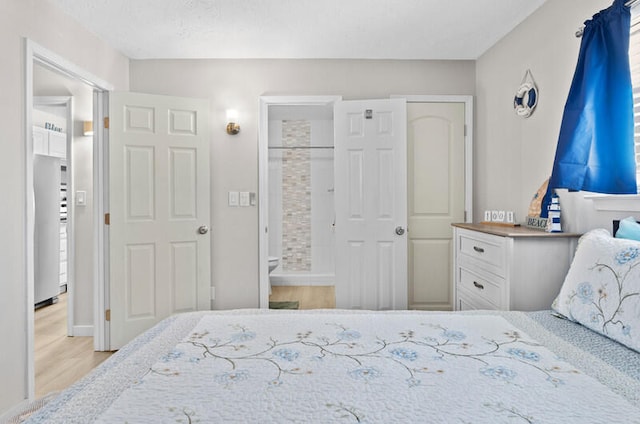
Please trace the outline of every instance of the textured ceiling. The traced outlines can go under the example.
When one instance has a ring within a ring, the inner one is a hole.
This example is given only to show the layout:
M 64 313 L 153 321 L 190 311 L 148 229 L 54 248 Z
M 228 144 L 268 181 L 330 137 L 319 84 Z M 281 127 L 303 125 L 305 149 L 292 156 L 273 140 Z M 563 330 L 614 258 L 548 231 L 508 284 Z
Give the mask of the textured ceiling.
M 110 45 L 132 59 L 167 58 L 343 58 L 366 59 L 476 59 L 547 0 L 50 0 Z

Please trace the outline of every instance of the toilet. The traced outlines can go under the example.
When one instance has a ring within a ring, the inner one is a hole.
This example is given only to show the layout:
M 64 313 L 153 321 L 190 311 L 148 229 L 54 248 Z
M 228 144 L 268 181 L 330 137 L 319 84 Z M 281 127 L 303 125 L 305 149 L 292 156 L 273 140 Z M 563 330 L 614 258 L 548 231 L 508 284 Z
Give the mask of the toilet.
M 279 258 L 270 256 L 268 259 L 268 265 L 269 275 L 279 264 Z

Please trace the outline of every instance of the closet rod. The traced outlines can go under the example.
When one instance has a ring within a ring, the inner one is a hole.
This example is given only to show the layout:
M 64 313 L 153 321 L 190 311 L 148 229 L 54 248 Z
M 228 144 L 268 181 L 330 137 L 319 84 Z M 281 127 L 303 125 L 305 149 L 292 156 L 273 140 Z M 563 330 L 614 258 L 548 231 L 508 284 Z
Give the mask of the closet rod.
M 267 148 L 270 149 L 281 150 L 294 149 L 334 149 L 334 146 L 282 146 L 271 146 Z
M 630 8 L 633 8 L 640 0 L 630 0 L 625 3 L 625 7 L 626 6 Z M 576 31 L 575 36 L 578 38 L 582 37 L 584 29 L 584 26 L 582 26 Z

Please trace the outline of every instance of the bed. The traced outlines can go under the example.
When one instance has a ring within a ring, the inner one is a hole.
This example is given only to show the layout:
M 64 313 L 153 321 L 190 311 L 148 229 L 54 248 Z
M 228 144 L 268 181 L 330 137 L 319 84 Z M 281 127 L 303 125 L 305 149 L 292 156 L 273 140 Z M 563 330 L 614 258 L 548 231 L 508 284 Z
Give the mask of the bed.
M 640 264 L 639 242 L 617 240 L 601 232 L 589 238 L 582 237 L 566 281 L 551 310 L 534 312 L 496 311 L 440 312 L 394 311 L 381 312 L 332 310 L 311 311 L 241 310 L 186 313 L 168 318 L 121 349 L 88 376 L 56 397 L 26 420 L 30 423 L 152 423 L 283 422 L 326 423 L 330 422 L 563 423 L 640 423 L 640 355 L 636 346 L 636 331 L 640 331 L 640 294 L 640 276 L 634 274 L 635 263 Z M 590 314 L 594 329 L 580 321 L 582 312 L 595 305 L 611 321 L 600 329 Z M 591 295 L 585 288 L 585 273 L 595 273 Z M 605 302 L 610 300 L 618 306 L 613 317 Z M 617 265 L 606 263 L 604 252 L 612 258 Z M 613 270 L 591 264 L 593 254 L 597 263 Z

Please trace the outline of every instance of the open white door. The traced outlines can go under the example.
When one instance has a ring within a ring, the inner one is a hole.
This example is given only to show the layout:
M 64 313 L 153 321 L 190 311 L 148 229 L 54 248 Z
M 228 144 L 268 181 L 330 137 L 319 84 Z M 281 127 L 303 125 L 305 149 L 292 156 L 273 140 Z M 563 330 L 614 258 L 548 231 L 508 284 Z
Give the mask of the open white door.
M 336 304 L 337 308 L 382 310 L 407 308 L 407 185 L 406 162 L 406 101 L 402 99 L 385 100 L 344 101 L 336 103 L 334 111 L 335 135 L 336 266 Z
M 195 310 L 210 309 L 210 236 L 208 232 L 210 217 L 208 113 L 208 100 L 192 99 L 124 92 L 110 94 L 109 212 L 110 266 L 110 348 L 117 349 L 134 337 L 164 318 L 174 313 Z

